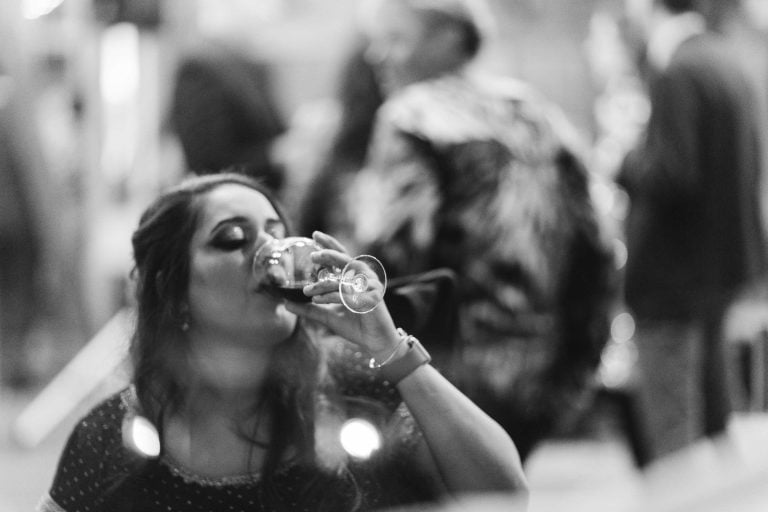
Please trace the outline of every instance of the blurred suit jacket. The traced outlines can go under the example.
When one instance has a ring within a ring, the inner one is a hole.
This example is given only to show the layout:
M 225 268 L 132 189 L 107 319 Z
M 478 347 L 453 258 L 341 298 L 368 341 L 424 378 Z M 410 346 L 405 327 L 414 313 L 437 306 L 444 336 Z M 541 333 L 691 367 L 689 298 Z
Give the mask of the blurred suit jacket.
M 701 34 L 688 39 L 678 47 L 668 67 L 650 78 L 650 97 L 652 108 L 645 141 L 627 157 L 617 180 L 629 193 L 631 203 L 626 222 L 628 257 L 625 287 L 627 303 L 639 317 L 658 319 L 691 319 L 720 309 L 739 288 L 764 276 L 766 272 L 766 249 L 760 205 L 761 152 L 759 131 L 749 85 L 733 55 L 715 34 Z
M 713 435 L 724 431 L 732 408 L 722 327 L 727 306 L 741 291 L 763 285 L 766 272 L 766 249 L 761 207 L 761 142 L 752 92 L 735 56 L 717 34 L 705 33 L 686 39 L 676 50 L 669 65 L 650 80 L 651 114 L 644 143 L 628 156 L 618 179 L 631 197 L 626 227 L 628 257 L 625 276 L 625 299 L 640 325 L 648 326 L 682 322 L 701 327 L 701 348 L 704 355 L 701 367 L 704 414 L 702 425 L 705 434 Z M 669 350 L 648 350 L 648 355 L 667 359 L 672 356 Z

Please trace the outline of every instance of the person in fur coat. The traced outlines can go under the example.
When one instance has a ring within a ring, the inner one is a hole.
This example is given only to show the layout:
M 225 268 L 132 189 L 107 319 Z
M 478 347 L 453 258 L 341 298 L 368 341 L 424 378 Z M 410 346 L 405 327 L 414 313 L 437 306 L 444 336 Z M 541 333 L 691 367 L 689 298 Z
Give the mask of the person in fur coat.
M 376 14 L 368 57 L 374 59 L 388 99 L 379 111 L 367 163 L 346 194 L 351 236 L 361 251 L 380 256 L 390 276 L 401 276 L 447 267 L 458 275 L 458 350 L 456 366 L 443 369 L 459 382 L 465 392 L 509 431 L 524 460 L 539 442 L 551 434 L 586 404 L 601 349 L 607 338 L 612 281 L 612 258 L 589 194 L 590 177 L 577 148 L 575 134 L 558 108 L 527 85 L 513 80 L 481 78 L 468 70 L 484 39 L 483 24 L 474 6 L 465 1 L 400 0 L 383 2 Z

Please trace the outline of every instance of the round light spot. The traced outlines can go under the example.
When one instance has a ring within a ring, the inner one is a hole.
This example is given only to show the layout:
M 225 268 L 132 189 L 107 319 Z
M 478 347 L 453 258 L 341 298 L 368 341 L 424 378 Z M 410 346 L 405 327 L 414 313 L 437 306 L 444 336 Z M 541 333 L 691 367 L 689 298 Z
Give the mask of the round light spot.
M 381 436 L 377 428 L 368 421 L 360 418 L 353 418 L 346 421 L 342 426 L 340 432 L 340 441 L 342 446 L 347 453 L 353 457 L 363 459 L 369 458 L 381 445 Z
M 128 447 L 144 457 L 157 457 L 160 453 L 160 440 L 158 432 L 152 423 L 142 416 L 135 416 L 128 419 L 124 427 L 124 441 Z

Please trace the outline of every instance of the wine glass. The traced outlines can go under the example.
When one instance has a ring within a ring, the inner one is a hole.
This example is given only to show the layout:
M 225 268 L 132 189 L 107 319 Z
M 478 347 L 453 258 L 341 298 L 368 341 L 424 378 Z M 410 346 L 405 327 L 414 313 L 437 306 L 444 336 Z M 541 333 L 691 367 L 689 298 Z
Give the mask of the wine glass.
M 313 239 L 304 237 L 289 237 L 281 239 L 273 239 L 265 243 L 254 256 L 253 269 L 255 273 L 265 273 L 266 282 L 271 290 L 288 300 L 298 302 L 307 302 L 312 300 L 301 291 L 306 285 L 326 281 L 338 282 L 338 289 L 342 303 L 349 310 L 356 313 L 366 313 L 371 311 L 382 301 L 387 283 L 386 273 L 382 264 L 377 258 L 369 255 L 360 255 L 350 260 L 343 268 L 336 267 L 328 268 L 311 262 L 310 253 L 323 249 Z

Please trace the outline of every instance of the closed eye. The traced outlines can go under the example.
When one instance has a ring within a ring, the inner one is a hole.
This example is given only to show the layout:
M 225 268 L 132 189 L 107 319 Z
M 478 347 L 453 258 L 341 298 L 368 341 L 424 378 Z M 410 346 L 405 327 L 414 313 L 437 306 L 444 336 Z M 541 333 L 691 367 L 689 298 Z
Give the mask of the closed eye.
M 233 251 L 242 249 L 248 241 L 246 233 L 243 227 L 238 225 L 230 225 L 218 231 L 210 242 L 213 247 L 225 251 Z

